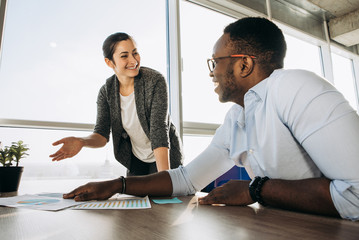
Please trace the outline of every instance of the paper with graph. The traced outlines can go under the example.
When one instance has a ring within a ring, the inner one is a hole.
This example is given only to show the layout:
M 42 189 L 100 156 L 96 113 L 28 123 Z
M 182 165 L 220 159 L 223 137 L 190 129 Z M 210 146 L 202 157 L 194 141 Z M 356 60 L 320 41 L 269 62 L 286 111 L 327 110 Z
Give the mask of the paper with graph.
M 72 199 L 62 199 L 62 193 L 42 193 L 40 194 L 28 194 L 17 196 L 4 198 L 0 198 L 0 206 L 14 207 L 21 208 L 27 208 L 39 210 L 56 211 L 71 207 L 77 205 L 85 203 L 86 202 L 76 202 Z
M 128 197 L 112 198 L 108 200 L 102 201 L 89 202 L 87 203 L 75 206 L 71 209 L 100 209 L 104 210 L 105 209 L 142 209 L 151 208 L 150 200 L 149 200 L 148 196 L 144 197 Z
M 39 210 L 56 211 L 61 210 L 66 208 L 77 209 L 140 209 L 151 208 L 150 200 L 149 200 L 148 196 L 144 197 L 137 197 L 130 195 L 126 195 L 116 194 L 108 200 L 100 201 L 76 202 L 72 199 L 62 199 L 62 193 L 43 193 L 41 194 L 37 194 L 31 195 L 27 194 L 19 196 L 10 197 L 6 198 L 0 198 L 0 206 L 16 207 L 21 208 L 27 208 Z

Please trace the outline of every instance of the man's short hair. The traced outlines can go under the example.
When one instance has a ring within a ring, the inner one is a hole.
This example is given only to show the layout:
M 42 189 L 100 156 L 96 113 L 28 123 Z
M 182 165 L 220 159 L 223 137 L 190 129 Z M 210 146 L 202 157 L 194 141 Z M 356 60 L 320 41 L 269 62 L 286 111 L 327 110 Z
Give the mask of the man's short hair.
M 224 33 L 229 34 L 230 38 L 229 46 L 234 49 L 232 54 L 243 54 L 254 55 L 256 58 L 256 62 L 261 65 L 262 70 L 270 74 L 274 69 L 283 68 L 286 51 L 286 43 L 282 31 L 271 21 L 265 18 L 257 17 L 247 17 L 238 20 L 235 22 L 230 24 L 224 29 Z

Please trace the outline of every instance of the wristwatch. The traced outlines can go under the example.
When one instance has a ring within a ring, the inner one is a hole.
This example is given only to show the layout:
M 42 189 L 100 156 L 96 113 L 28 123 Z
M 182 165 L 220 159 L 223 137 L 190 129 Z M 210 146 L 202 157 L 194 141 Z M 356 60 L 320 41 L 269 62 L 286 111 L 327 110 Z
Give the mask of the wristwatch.
M 269 180 L 269 177 L 266 176 L 262 178 L 263 177 L 255 176 L 257 177 L 253 178 L 249 185 L 249 192 L 251 197 L 254 202 L 257 202 L 261 204 L 262 205 L 266 205 L 263 200 L 261 196 L 261 191 L 262 187 L 267 180 Z
M 254 178 L 253 178 L 249 185 L 249 189 L 250 195 L 253 201 L 255 202 L 259 201 L 258 200 L 255 193 L 256 189 L 258 184 L 261 179 L 261 177 L 257 176 Z

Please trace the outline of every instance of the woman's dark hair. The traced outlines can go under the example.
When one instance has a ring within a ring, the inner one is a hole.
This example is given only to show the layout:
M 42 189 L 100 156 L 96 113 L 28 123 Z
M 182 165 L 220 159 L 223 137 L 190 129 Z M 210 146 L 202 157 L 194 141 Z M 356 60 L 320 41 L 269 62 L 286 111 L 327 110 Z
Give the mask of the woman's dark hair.
M 255 55 L 257 64 L 260 64 L 263 70 L 270 74 L 273 70 L 284 67 L 284 59 L 286 52 L 286 43 L 282 32 L 274 23 L 267 19 L 259 17 L 249 17 L 240 19 L 235 22 L 230 24 L 224 29 L 224 33 L 228 33 L 230 37 L 230 41 L 229 43 L 233 49 L 233 54 L 242 54 Z
M 112 34 L 106 38 L 103 44 L 102 48 L 104 57 L 110 59 L 108 60 L 113 60 L 113 55 L 115 51 L 117 44 L 118 43 L 122 41 L 127 40 L 129 39 L 133 41 L 133 38 L 126 33 L 120 32 Z

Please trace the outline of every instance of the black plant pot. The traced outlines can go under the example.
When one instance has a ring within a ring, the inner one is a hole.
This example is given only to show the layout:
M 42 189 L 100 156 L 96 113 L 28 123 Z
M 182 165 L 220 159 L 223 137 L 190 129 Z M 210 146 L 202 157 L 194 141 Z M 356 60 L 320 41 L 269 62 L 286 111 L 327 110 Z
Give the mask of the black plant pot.
M 17 191 L 20 183 L 21 176 L 23 171 L 23 167 L 21 166 L 17 167 L 0 167 L 0 192 L 13 192 Z

